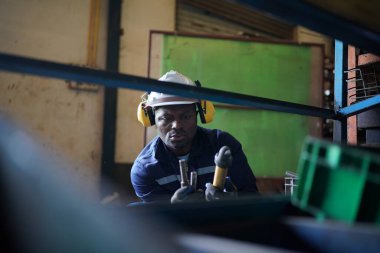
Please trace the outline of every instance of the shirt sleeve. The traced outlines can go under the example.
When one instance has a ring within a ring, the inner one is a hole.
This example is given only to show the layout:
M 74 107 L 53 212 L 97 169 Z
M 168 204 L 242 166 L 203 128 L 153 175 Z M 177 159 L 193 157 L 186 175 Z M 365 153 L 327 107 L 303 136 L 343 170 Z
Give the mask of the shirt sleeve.
M 147 171 L 142 164 L 136 161 L 135 162 L 132 167 L 131 172 L 131 182 L 136 194 L 143 202 L 170 201 L 171 195 L 158 184 L 152 177 L 148 175 Z

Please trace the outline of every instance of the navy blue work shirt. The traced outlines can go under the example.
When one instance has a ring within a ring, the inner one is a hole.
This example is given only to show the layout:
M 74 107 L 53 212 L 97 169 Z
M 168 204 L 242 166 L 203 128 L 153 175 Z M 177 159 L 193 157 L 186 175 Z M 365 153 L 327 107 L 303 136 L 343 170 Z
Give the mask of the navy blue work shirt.
M 248 163 L 240 143 L 232 136 L 228 133 L 216 129 L 212 130 L 204 128 L 198 126 L 187 162 L 188 164 L 188 179 L 192 170 L 197 172 L 197 189 L 201 189 L 205 190 L 205 184 L 209 182 L 213 182 L 215 167 L 214 157 L 221 147 L 228 146 L 231 150 L 233 160 L 232 165 L 228 170 L 228 175 L 240 193 L 241 192 L 257 192 L 256 179 Z M 180 176 L 179 161 L 173 152 L 168 149 L 161 139 L 157 136 L 143 149 L 136 159 L 131 170 L 131 181 L 137 196 L 144 202 L 160 201 L 163 200 L 169 201 L 173 193 L 180 188 Z

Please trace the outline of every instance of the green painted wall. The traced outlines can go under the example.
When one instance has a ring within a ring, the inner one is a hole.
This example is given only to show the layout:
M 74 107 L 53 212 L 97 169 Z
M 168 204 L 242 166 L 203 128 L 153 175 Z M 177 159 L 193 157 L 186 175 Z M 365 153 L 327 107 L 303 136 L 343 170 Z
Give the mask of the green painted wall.
M 285 44 L 264 43 L 179 36 L 163 35 L 161 73 L 174 69 L 188 76 L 194 80 L 200 80 L 205 87 L 282 100 L 309 105 L 310 74 L 312 52 L 310 47 Z M 241 142 L 250 164 L 256 176 L 274 176 L 283 177 L 287 169 L 295 172 L 303 140 L 308 133 L 308 118 L 297 115 L 260 110 L 227 109 L 216 107 L 216 116 L 213 122 L 204 126 L 210 128 L 218 128 L 229 132 Z

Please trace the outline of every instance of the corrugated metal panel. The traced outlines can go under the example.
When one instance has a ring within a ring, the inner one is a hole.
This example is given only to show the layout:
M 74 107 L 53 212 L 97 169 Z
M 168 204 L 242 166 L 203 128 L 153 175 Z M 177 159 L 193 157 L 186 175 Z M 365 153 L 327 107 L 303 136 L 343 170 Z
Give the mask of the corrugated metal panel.
M 192 32 L 213 34 L 234 35 L 243 35 L 267 37 L 286 39 L 293 39 L 293 32 L 294 26 L 285 23 L 271 17 L 267 16 L 260 12 L 246 8 L 234 3 L 223 0 L 210 0 L 206 1 L 200 0 L 177 0 L 176 30 L 180 32 Z
M 257 31 L 225 20 L 200 13 L 199 10 L 189 6 L 181 6 L 177 9 L 176 30 L 180 32 L 188 32 L 204 34 L 223 35 L 244 35 L 244 34 L 252 36 L 268 36 L 264 34 Z

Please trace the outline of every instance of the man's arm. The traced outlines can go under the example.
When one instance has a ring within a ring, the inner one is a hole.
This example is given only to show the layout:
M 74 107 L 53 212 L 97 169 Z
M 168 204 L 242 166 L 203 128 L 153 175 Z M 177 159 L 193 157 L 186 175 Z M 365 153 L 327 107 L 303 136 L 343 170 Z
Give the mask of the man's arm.
M 230 169 L 231 173 L 231 177 L 233 182 L 237 188 L 239 192 L 258 192 L 258 189 L 256 183 L 256 178 L 253 173 L 251 168 L 248 163 L 247 159 L 240 145 L 240 147 L 234 155 L 233 153 L 234 161 Z
M 147 171 L 141 163 L 135 162 L 132 167 L 131 172 L 131 182 L 137 196 L 144 202 L 158 202 L 156 201 L 165 202 L 170 202 L 171 194 L 164 189 L 150 176 L 145 172 Z

